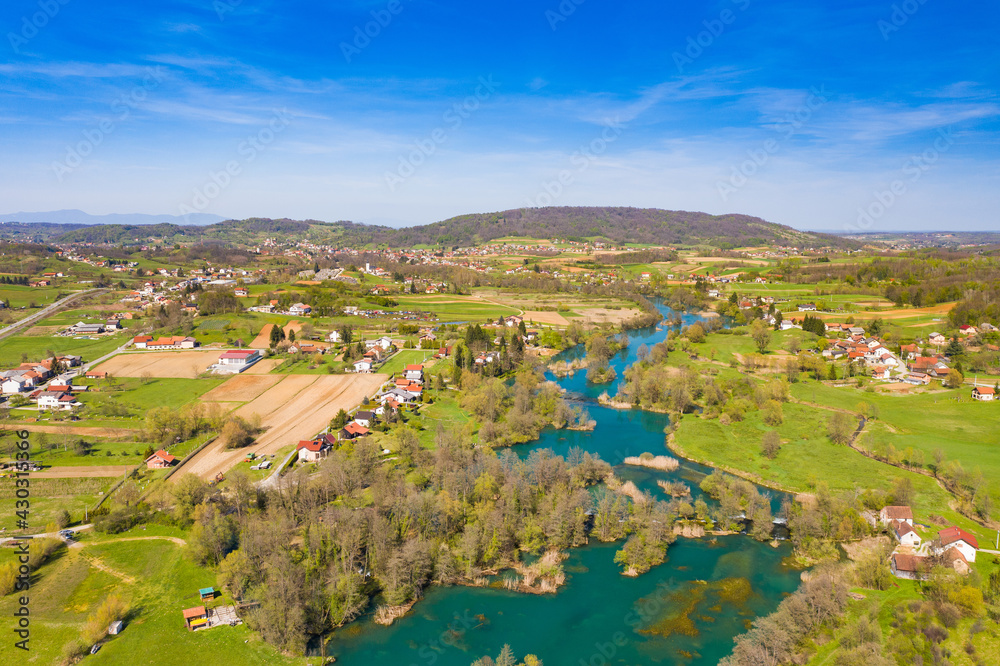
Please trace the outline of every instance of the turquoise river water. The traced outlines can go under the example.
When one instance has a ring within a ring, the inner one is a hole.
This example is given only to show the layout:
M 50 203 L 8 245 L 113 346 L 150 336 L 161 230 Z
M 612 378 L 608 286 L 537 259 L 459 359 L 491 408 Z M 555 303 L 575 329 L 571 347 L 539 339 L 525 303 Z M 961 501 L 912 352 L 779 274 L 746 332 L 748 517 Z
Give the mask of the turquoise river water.
M 733 636 L 745 631 L 752 618 L 771 612 L 799 583 L 799 571 L 781 564 L 791 551 L 786 543 L 776 548 L 741 535 L 696 539 L 680 538 L 668 548 L 666 562 L 638 578 L 623 577 L 613 559 L 622 542 L 603 544 L 593 539 L 590 545 L 569 550 L 564 566 L 568 579 L 555 595 L 526 595 L 495 588 L 431 587 L 408 615 L 388 627 L 376 625 L 369 615 L 333 633 L 326 651 L 345 666 L 468 666 L 482 655 L 496 656 L 506 642 L 519 657 L 535 653 L 547 666 L 583 666 L 669 664 L 715 664 L 731 651 Z M 698 483 L 711 469 L 686 460 L 672 473 L 620 465 L 624 457 L 647 451 L 663 455 L 666 415 L 601 407 L 595 400 L 605 390 L 614 395 L 614 385 L 588 385 L 584 371 L 558 381 L 574 403 L 584 407 L 598 424 L 592 432 L 545 430 L 536 442 L 515 447 L 520 456 L 545 447 L 564 457 L 571 447 L 580 447 L 615 465 L 616 474 L 663 500 L 668 498 L 656 485 L 656 479 L 684 480 L 699 497 Z M 638 346 L 662 341 L 669 330 L 665 321 L 661 327 L 629 331 L 630 345 L 611 361 L 621 379 L 625 368 L 636 361 Z M 574 347 L 559 357 L 570 359 L 584 352 Z M 685 326 L 697 320 L 695 315 L 683 314 Z M 660 305 L 666 317 L 675 313 Z M 781 498 L 773 497 L 775 511 Z

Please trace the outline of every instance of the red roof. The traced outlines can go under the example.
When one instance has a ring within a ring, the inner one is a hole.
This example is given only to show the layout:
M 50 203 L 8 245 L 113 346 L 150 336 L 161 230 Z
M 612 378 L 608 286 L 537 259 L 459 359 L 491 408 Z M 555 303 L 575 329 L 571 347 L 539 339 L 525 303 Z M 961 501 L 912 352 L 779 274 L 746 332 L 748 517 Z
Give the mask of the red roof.
M 206 610 L 204 606 L 195 607 L 183 610 L 183 616 L 185 620 L 196 618 L 207 615 Z
M 296 451 L 303 449 L 308 450 L 312 452 L 320 452 L 323 447 L 323 441 L 316 439 L 318 440 L 303 440 L 299 442 L 296 448 Z
M 918 571 L 918 567 L 922 564 L 925 558 L 906 553 L 897 553 L 892 554 L 892 557 L 896 570 L 901 571 L 914 572 Z
M 407 372 L 412 371 L 422 371 L 423 367 L 422 364 L 410 364 L 412 365 L 407 365 L 405 369 Z
M 176 457 L 168 453 L 161 449 L 157 451 L 151 456 L 147 460 L 147 461 L 153 458 L 158 458 L 170 464 L 176 461 Z
M 994 395 L 994 387 L 980 387 L 978 386 L 973 389 L 982 395 Z M 50 386 L 50 390 L 53 390 Z
M 367 435 L 370 431 L 365 427 L 353 422 L 351 422 L 345 426 L 344 430 L 351 434 L 356 435 Z
M 952 526 L 939 531 L 939 537 L 943 546 L 947 546 L 960 540 L 965 542 L 970 545 L 975 549 L 979 548 L 977 539 L 967 532 L 955 526 Z
M 256 350 L 231 350 L 227 351 L 220 355 L 220 359 L 225 358 L 241 359 L 245 359 L 257 353 Z
M 888 520 L 913 520 L 913 514 L 911 508 L 908 506 L 884 506 L 882 512 Z

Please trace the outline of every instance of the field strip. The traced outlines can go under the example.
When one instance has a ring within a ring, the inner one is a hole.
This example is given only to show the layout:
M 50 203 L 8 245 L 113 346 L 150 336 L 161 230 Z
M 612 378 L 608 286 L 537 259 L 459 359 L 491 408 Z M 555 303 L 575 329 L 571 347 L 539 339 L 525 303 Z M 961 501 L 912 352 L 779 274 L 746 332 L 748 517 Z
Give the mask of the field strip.
M 52 467 L 39 472 L 30 472 L 30 477 L 38 479 L 75 478 L 110 478 L 122 476 L 128 472 L 127 466 L 64 466 L 62 467 Z
M 371 396 L 388 377 L 383 374 L 353 374 L 349 375 L 288 375 L 262 393 L 252 401 L 237 409 L 236 414 L 245 418 L 255 415 L 259 416 L 265 431 L 252 446 L 243 449 L 227 450 L 222 441 L 218 440 L 201 451 L 170 477 L 170 482 L 177 482 L 185 473 L 192 473 L 208 481 L 220 473 L 225 473 L 252 452 L 258 456 L 271 455 L 286 446 L 308 438 L 323 430 L 340 409 L 348 410 L 358 405 L 364 397 Z

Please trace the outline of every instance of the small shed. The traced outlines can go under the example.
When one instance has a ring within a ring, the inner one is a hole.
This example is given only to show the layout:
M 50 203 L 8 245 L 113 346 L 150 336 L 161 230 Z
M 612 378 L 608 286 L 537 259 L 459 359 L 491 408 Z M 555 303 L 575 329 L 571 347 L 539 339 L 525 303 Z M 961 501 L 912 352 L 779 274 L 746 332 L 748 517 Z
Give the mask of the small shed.
M 201 600 L 213 600 L 215 597 L 215 590 L 213 586 L 208 588 L 203 588 L 199 589 L 199 592 Z
M 124 627 L 123 621 L 118 620 L 111 623 L 108 630 L 108 635 L 115 635 L 120 634 Z
M 207 612 L 205 606 L 199 606 L 183 610 L 183 615 L 186 625 L 189 630 L 193 630 L 205 626 L 207 623 Z

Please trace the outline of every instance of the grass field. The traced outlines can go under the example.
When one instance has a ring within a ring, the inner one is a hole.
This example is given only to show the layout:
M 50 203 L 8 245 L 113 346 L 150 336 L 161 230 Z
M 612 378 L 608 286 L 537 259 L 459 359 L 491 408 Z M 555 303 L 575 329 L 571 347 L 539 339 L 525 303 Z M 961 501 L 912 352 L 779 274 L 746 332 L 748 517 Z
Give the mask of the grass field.
M 25 358 L 30 361 L 39 361 L 46 357 L 49 350 L 58 355 L 67 354 L 82 356 L 85 361 L 92 360 L 112 351 L 121 345 L 126 339 L 120 335 L 103 336 L 98 339 L 75 339 L 71 337 L 37 336 L 13 336 L 0 341 L 0 368 L 8 368 L 16 366 Z
M 392 375 L 402 373 L 406 365 L 413 364 L 422 363 L 434 356 L 436 350 L 419 350 L 415 349 L 411 350 L 403 349 L 398 352 L 394 355 L 382 366 L 378 370 L 379 373 Z
M 30 511 L 27 530 L 18 531 L 16 523 L 14 485 L 10 479 L 0 479 L 0 527 L 5 528 L 7 532 L 32 533 L 43 531 L 47 524 L 54 521 L 59 512 L 64 509 L 69 511 L 74 520 L 83 520 L 86 509 L 92 508 L 100 497 L 100 493 L 106 492 L 117 479 L 103 478 L 86 479 L 31 479 L 30 484 Z
M 980 470 L 985 476 L 987 489 L 993 497 L 1000 498 L 1000 403 L 972 401 L 966 387 L 949 391 L 909 395 L 870 393 L 847 387 L 839 388 L 812 382 L 792 386 L 792 394 L 802 400 L 813 401 L 830 406 L 857 411 L 859 403 L 866 402 L 878 407 L 878 419 L 870 426 L 872 433 L 866 443 L 870 447 L 891 445 L 902 450 L 911 447 L 922 452 L 926 463 L 932 462 L 934 450 L 944 450 L 946 460 L 959 460 L 967 471 Z
M 0 659 L 3 663 L 58 664 L 64 646 L 77 638 L 88 617 L 111 592 L 118 592 L 128 601 L 130 609 L 125 629 L 120 635 L 108 639 L 98 654 L 87 657 L 87 662 L 95 664 L 150 663 L 185 666 L 198 654 L 224 655 L 227 663 L 254 664 L 289 664 L 303 662 L 285 657 L 266 644 L 245 626 L 217 628 L 195 632 L 186 630 L 181 614 L 182 609 L 201 604 L 196 593 L 199 588 L 217 585 L 216 573 L 194 564 L 185 556 L 183 547 L 166 539 L 149 539 L 149 532 L 137 529 L 99 544 L 90 545 L 90 536 L 82 537 L 83 547 L 65 551 L 40 569 L 31 597 L 31 651 L 27 657 L 14 648 L 12 639 L 0 644 Z M 9 617 L 15 607 L 13 594 L 0 600 L 0 612 Z M 232 601 L 223 596 L 210 605 L 228 604 Z M 155 656 L 149 651 L 155 645 Z

